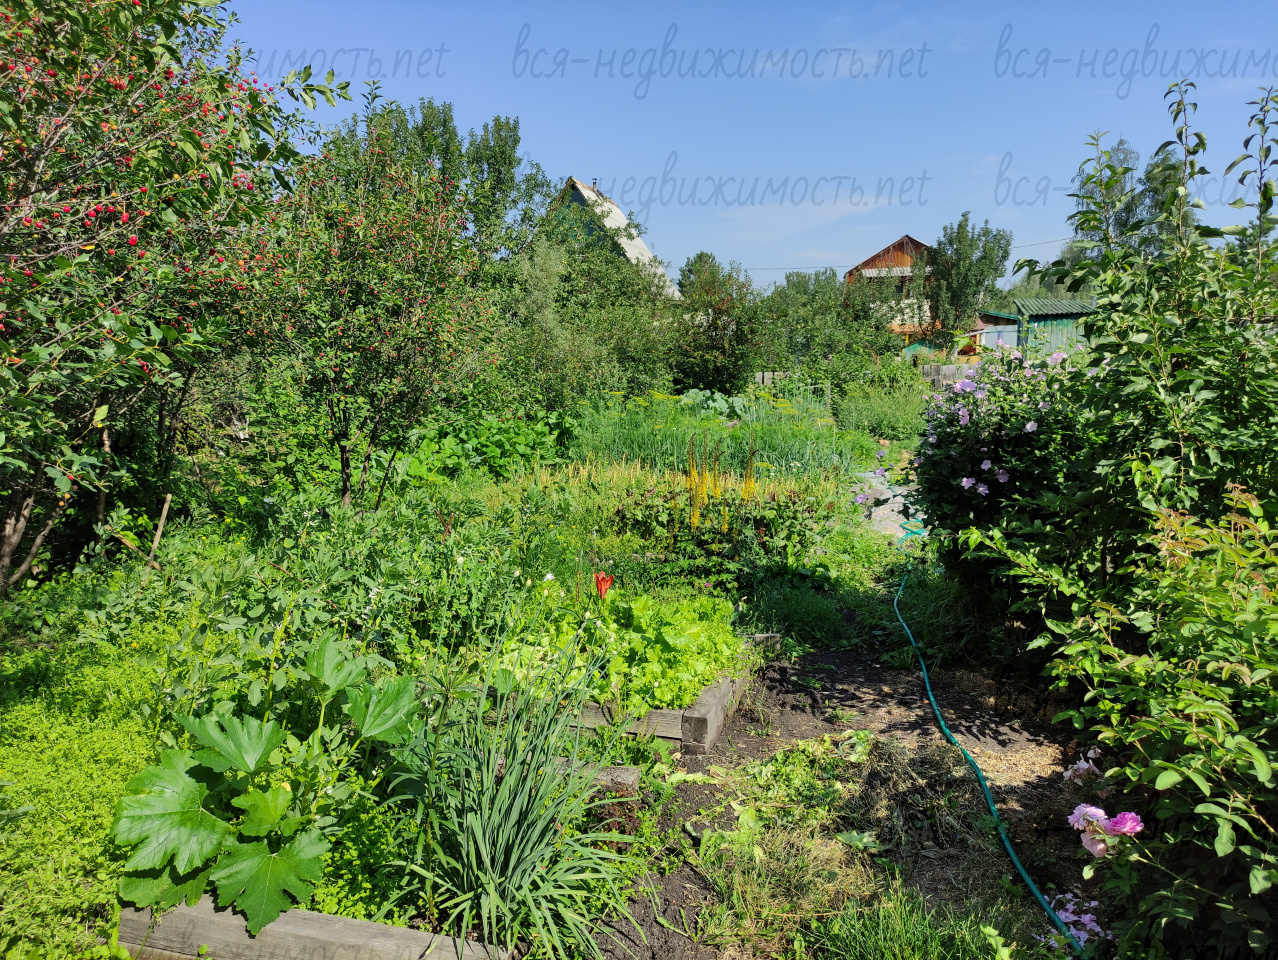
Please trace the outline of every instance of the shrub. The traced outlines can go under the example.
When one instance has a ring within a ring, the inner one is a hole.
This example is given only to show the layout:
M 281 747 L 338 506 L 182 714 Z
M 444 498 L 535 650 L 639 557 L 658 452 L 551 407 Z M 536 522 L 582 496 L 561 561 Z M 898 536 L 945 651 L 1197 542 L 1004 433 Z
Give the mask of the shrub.
M 1161 172 L 1170 186 L 1151 220 L 1125 221 L 1115 213 L 1130 197 L 1125 166 L 1094 137 L 1095 159 L 1080 167 L 1079 209 L 1072 217 L 1080 241 L 1044 275 L 1095 291 L 1097 311 L 1088 322 L 1089 348 L 1067 363 L 1034 361 L 1006 352 L 938 400 L 919 459 L 917 502 L 954 557 L 966 546 L 964 570 L 987 582 L 1011 573 L 1012 606 L 1026 621 L 1041 617 L 1051 632 L 1032 644 L 1051 654 L 1050 672 L 1083 698 L 1066 716 L 1114 753 L 1102 788 L 1125 813 L 1144 812 L 1157 828 L 1112 845 L 1089 829 L 1090 850 L 1104 858 L 1107 885 L 1124 916 L 1115 925 L 1127 948 L 1158 956 L 1265 946 L 1274 921 L 1275 850 L 1272 730 L 1278 705 L 1273 693 L 1275 552 L 1269 521 L 1278 505 L 1270 447 L 1278 429 L 1278 345 L 1266 320 L 1278 313 L 1278 277 L 1264 239 L 1272 219 L 1274 181 L 1259 183 L 1255 228 L 1229 230 L 1245 241 L 1221 245 L 1224 232 L 1196 223 L 1190 204 L 1206 139 L 1192 129 L 1187 83 L 1169 91 L 1176 139 Z M 1268 90 L 1256 102 L 1242 163 L 1258 182 L 1265 177 L 1278 96 Z
M 1122 938 L 1127 946 L 1179 951 L 1165 927 L 1186 927 L 1197 949 L 1264 949 L 1278 911 L 1278 846 L 1272 825 L 1278 820 L 1278 787 L 1272 774 L 1278 759 L 1274 730 L 1278 652 L 1278 535 L 1265 520 L 1259 500 L 1236 489 L 1229 497 L 1236 510 L 1220 521 L 1205 524 L 1177 511 L 1163 511 L 1152 543 L 1159 556 L 1139 565 L 1128 601 L 1116 608 L 1080 579 L 1035 567 L 1029 559 L 1008 552 L 1026 581 L 1075 596 L 1073 619 L 1049 622 L 1060 644 L 1050 670 L 1062 685 L 1075 680 L 1087 691 L 1081 705 L 1065 714 L 1077 728 L 1090 730 L 1115 759 L 1101 786 L 1102 796 L 1119 790 L 1118 806 L 1136 808 L 1153 821 L 1133 850 L 1112 854 L 1103 862 L 1107 888 L 1133 911 Z

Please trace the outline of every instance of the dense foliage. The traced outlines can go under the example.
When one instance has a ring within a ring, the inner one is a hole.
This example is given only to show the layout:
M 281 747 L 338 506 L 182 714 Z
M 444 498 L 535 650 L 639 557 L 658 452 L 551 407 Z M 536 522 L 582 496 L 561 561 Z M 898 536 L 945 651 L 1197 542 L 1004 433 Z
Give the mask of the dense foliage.
M 1095 158 L 1080 168 L 1076 224 L 1084 257 L 1064 258 L 1045 271 L 1050 280 L 1097 296 L 1087 350 L 1045 357 L 1006 350 L 935 400 L 919 457 L 917 503 L 937 534 L 950 539 L 952 562 L 978 597 L 1002 596 L 1021 625 L 1039 623 L 1051 631 L 1033 643 L 1053 656 L 1049 670 L 1084 699 L 1068 716 L 1099 743 L 1109 768 L 1097 786 L 1154 821 L 1140 843 L 1115 853 L 1106 881 L 1121 906 L 1122 950 L 1154 952 L 1266 946 L 1275 913 L 1272 766 L 1278 759 L 1274 724 L 1271 519 L 1278 508 L 1269 447 L 1278 429 L 1278 357 L 1272 333 L 1278 275 L 1266 237 L 1274 193 L 1270 156 L 1275 98 L 1268 90 L 1255 102 L 1246 152 L 1235 162 L 1257 186 L 1256 229 L 1215 230 L 1199 223 L 1188 200 L 1206 140 L 1190 126 L 1189 84 L 1169 92 L 1176 137 L 1160 161 L 1168 186 L 1151 218 L 1120 216 L 1133 202 L 1130 169 L 1094 138 Z M 1007 631 L 1006 657 L 1023 648 L 1023 632 Z

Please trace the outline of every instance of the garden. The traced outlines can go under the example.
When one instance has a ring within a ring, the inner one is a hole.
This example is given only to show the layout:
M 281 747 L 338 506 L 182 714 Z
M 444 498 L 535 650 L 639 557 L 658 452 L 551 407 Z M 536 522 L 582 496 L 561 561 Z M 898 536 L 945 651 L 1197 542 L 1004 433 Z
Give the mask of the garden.
M 679 297 L 520 155 L 518 121 L 501 117 L 462 137 L 447 103 L 396 104 L 370 82 L 350 120 L 326 129 L 309 119 L 316 102 L 351 102 L 348 85 L 300 71 L 278 83 L 256 76 L 220 9 L 165 0 L 76 7 L 61 0 L 24 0 L 4 8 L 0 369 L 0 954 L 7 960 L 135 956 L 125 926 L 144 908 L 146 937 L 198 902 L 242 923 L 246 950 L 297 916 L 335 917 L 528 957 L 843 958 L 1262 957 L 1278 912 L 1274 720 L 1278 566 L 1271 438 L 1278 434 L 1272 139 L 1278 96 L 1257 97 L 1234 173 L 1257 192 L 1247 226 L 1209 228 L 1190 199 L 1204 149 L 1189 83 L 1169 91 L 1174 134 L 1141 177 L 1097 137 L 1076 181 L 1074 238 L 1057 262 L 1017 264 L 1035 285 L 1095 299 L 1084 342 L 1066 351 L 996 347 L 939 394 L 925 383 L 890 328 L 912 296 L 955 324 L 997 291 L 1011 236 L 960 220 L 906 285 L 799 272 L 764 292 L 737 266 L 701 252 L 679 271 Z

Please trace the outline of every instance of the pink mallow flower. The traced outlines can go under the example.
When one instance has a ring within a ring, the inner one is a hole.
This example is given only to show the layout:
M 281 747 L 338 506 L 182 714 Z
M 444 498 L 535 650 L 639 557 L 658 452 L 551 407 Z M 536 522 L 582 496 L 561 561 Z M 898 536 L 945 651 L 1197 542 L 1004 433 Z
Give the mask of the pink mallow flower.
M 1006 469 L 1001 469 L 997 471 L 996 476 L 999 481 L 1004 483 L 1008 482 L 1010 475 Z
M 975 479 L 970 477 L 964 477 L 961 481 L 961 485 L 963 489 L 968 489 L 972 487 L 975 483 Z
M 1037 430 L 1037 423 L 1033 421 L 1028 421 L 1024 426 L 1024 432 L 1031 433 Z
M 977 485 L 976 490 L 979 494 L 983 496 L 988 495 L 989 489 L 987 485 L 983 483 Z

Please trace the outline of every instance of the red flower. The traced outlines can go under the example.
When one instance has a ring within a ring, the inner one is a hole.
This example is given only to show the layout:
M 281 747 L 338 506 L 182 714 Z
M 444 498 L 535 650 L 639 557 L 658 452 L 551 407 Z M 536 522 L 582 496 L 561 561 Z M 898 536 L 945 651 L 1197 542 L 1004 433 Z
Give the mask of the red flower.
M 614 581 L 614 577 L 601 572 L 596 572 L 594 576 L 597 591 L 601 600 L 605 599 L 608 592 Z

